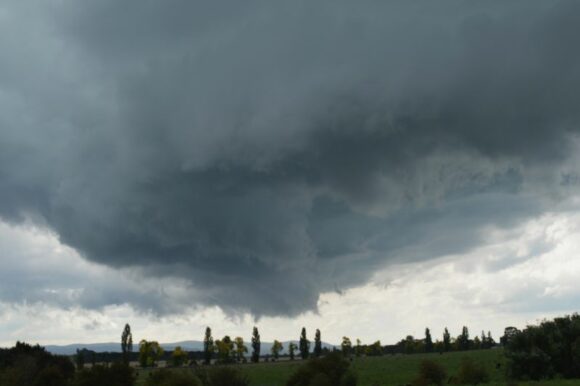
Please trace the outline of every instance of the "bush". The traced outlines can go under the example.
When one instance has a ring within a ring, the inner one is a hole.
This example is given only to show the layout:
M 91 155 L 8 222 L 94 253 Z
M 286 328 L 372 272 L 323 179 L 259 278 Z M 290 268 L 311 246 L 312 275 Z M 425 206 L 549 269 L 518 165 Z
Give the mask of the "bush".
M 351 386 L 356 386 L 357 382 L 354 374 L 348 372 L 349 362 L 345 360 L 342 354 L 338 353 L 332 353 L 322 358 L 312 359 L 298 369 L 290 378 L 285 385 L 290 386 L 302 386 L 325 385 L 328 380 L 332 386 L 338 385 Z
M 341 380 L 340 386 L 356 386 L 357 384 L 357 378 L 355 374 L 350 371 L 347 371 L 343 376 Z
M 219 366 L 208 370 L 203 368 L 195 372 L 196 376 L 200 379 L 203 386 L 248 386 L 250 383 L 248 377 L 238 369 L 231 367 L 223 366 Z
M 77 374 L 72 385 L 75 386 L 100 386 L 104 385 L 111 386 L 133 386 L 135 383 L 135 377 L 134 370 L 125 364 L 119 363 L 115 363 L 109 367 L 98 365 L 94 366 L 89 369 L 84 369 Z
M 489 381 L 489 375 L 484 367 L 480 365 L 476 365 L 471 358 L 466 358 L 462 361 L 457 378 L 458 383 L 461 384 L 477 385 L 481 383 L 485 383 Z
M 445 369 L 439 364 L 431 360 L 423 360 L 420 365 L 419 374 L 418 378 L 413 381 L 413 385 L 418 386 L 436 385 L 440 386 L 444 383 L 447 378 L 447 373 Z
M 173 371 L 165 369 L 155 371 L 150 374 L 145 383 L 146 386 L 202 386 L 201 380 L 190 372 L 182 371 Z
M 331 382 L 330 378 L 325 374 L 323 373 L 319 373 L 315 375 L 314 375 L 309 384 L 309 386 L 334 386 Z

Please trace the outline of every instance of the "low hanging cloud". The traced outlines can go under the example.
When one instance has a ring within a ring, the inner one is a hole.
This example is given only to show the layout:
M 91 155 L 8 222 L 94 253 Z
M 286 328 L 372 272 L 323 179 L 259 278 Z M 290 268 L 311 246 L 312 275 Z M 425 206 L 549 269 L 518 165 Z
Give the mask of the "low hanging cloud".
M 548 210 L 576 192 L 580 174 L 574 158 L 580 126 L 580 52 L 575 48 L 580 5 L 575 1 L 499 2 L 476 4 L 449 2 L 294 2 L 290 4 L 227 1 L 207 5 L 186 1 L 151 2 L 106 0 L 89 4 L 63 0 L 57 4 L 9 2 L 0 7 L 0 44 L 4 53 L 0 71 L 0 218 L 10 222 L 33 221 L 52 230 L 61 240 L 90 260 L 116 268 L 133 268 L 146 277 L 175 277 L 191 285 L 191 304 L 214 304 L 259 315 L 289 315 L 316 308 L 318 294 L 364 284 L 376 270 L 394 262 L 419 261 L 470 250 L 480 244 L 486 228 L 512 226 Z M 135 302 L 143 309 L 158 307 L 144 300 Z

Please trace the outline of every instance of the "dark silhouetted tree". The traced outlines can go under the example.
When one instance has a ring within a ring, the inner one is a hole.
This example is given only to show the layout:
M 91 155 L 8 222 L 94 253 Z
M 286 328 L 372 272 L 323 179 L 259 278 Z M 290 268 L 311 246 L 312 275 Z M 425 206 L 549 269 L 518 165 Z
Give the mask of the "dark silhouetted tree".
M 77 347 L 76 352 L 75 360 L 76 362 L 76 366 L 78 370 L 82 370 L 84 367 L 85 360 L 84 356 L 84 352 L 80 350 Z
M 204 362 L 207 366 L 208 365 L 212 362 L 211 361 L 213 354 L 214 348 L 214 344 L 210 327 L 206 327 L 204 339 L 203 344 L 204 342 Z
M 433 351 L 433 343 L 429 328 L 426 328 L 425 333 L 425 351 L 429 353 Z
M 123 331 L 121 339 L 122 357 L 124 363 L 128 365 L 130 358 L 130 354 L 132 353 L 133 347 L 132 335 L 131 330 L 129 324 L 126 324 Z
M 500 343 L 504 346 L 508 344 L 510 340 L 516 336 L 520 331 L 515 327 L 511 326 L 504 328 L 504 334 L 500 339 Z
M 301 333 L 299 344 L 299 346 L 300 354 L 302 359 L 307 359 L 309 355 L 310 346 L 310 342 L 307 338 L 306 334 L 306 330 L 303 326 Z
M 447 328 L 447 326 L 444 331 L 443 338 L 443 347 L 445 352 L 451 351 L 450 350 L 451 346 L 451 340 L 449 332 Z
M 260 353 L 260 349 L 261 345 L 259 332 L 257 327 L 253 327 L 252 342 L 252 355 L 251 360 L 256 363 L 259 361 Z
M 315 357 L 319 357 L 320 356 L 322 352 L 321 335 L 320 331 L 321 330 L 317 329 L 315 335 L 314 355 Z
M 486 343 L 487 343 L 487 348 L 489 348 L 493 347 L 496 343 L 494 339 L 492 338 L 491 333 L 492 332 L 488 331 Z
M 342 339 L 341 346 L 341 350 L 343 354 L 345 357 L 349 357 L 351 355 L 352 351 L 352 345 L 351 341 L 349 337 L 344 336 Z
M 458 349 L 464 351 L 469 349 L 469 334 L 467 326 L 463 326 L 461 335 L 459 335 L 457 339 Z
M 298 347 L 294 342 L 290 342 L 289 345 L 289 350 L 290 360 L 294 360 L 295 356 L 295 352 Z

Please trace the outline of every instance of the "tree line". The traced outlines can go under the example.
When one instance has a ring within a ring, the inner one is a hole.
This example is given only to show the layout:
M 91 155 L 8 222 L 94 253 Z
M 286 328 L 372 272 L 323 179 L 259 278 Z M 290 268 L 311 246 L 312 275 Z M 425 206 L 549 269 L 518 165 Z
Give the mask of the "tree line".
M 425 338 L 417 339 L 410 335 L 406 337 L 394 345 L 382 345 L 380 340 L 370 344 L 362 344 L 361 340 L 357 338 L 354 345 L 349 337 L 343 337 L 339 348 L 335 347 L 331 349 L 322 346 L 320 329 L 315 330 L 313 346 L 307 336 L 306 328 L 302 327 L 298 343 L 289 342 L 286 348 L 289 359 L 294 360 L 297 356 L 304 360 L 310 357 L 316 358 L 331 351 L 340 351 L 345 357 L 356 356 L 376 356 L 390 354 L 405 354 L 460 351 L 484 349 L 490 349 L 497 344 L 490 333 L 482 331 L 480 336 L 470 337 L 468 327 L 464 326 L 460 335 L 452 338 L 447 327 L 443 330 L 442 339 L 433 340 L 430 329 L 425 328 Z M 137 357 L 140 366 L 145 367 L 155 366 L 156 362 L 161 359 L 167 360 L 170 365 L 181 366 L 189 361 L 199 360 L 206 365 L 213 363 L 225 364 L 230 363 L 247 363 L 248 348 L 243 338 L 238 336 L 232 339 L 228 334 L 220 339 L 214 339 L 211 329 L 208 325 L 205 330 L 203 341 L 203 351 L 190 353 L 184 351 L 182 347 L 176 347 L 172 353 L 166 353 L 160 345 L 155 341 L 142 340 L 139 344 L 139 351 Z M 261 342 L 258 327 L 254 327 L 252 331 L 250 361 L 256 364 L 262 358 L 266 360 L 278 360 L 285 348 L 282 342 L 275 339 L 268 353 L 261 352 Z M 121 345 L 124 360 L 128 362 L 132 349 L 132 341 L 130 327 L 127 323 L 123 332 Z
M 34 346 L 19 342 L 12 348 L 0 349 L 0 386 L 32 386 L 51 385 L 55 386 L 134 385 L 136 370 L 128 364 L 136 357 L 142 367 L 155 366 L 157 360 L 163 356 L 170 359 L 172 365 L 180 366 L 187 363 L 188 353 L 180 348 L 175 348 L 172 353 L 166 353 L 157 342 L 142 340 L 139 344 L 139 352 L 134 353 L 131 327 L 126 324 L 121 336 L 121 353 L 116 354 L 119 360 L 109 365 L 103 365 L 95 362 L 95 356 L 92 357 L 92 366 L 85 367 L 83 357 L 76 355 L 77 367 L 76 372 L 71 357 L 53 355 L 38 345 Z M 507 379 L 538 380 L 548 378 L 580 378 L 580 316 L 575 314 L 544 321 L 528 327 L 521 331 L 514 327 L 506 327 L 500 341 L 505 348 Z M 433 341 L 430 329 L 425 329 L 425 338 L 417 339 L 409 336 L 392 346 L 382 346 L 379 341 L 363 346 L 358 338 L 354 346 L 349 337 L 343 337 L 340 347 L 330 350 L 322 345 L 320 330 L 316 330 L 313 345 L 307 336 L 306 329 L 302 328 L 298 344 L 292 343 L 288 346 L 289 355 L 309 359 L 286 384 L 293 386 L 310 385 L 310 380 L 315 378 L 326 379 L 325 385 L 334 380 L 335 369 L 342 368 L 340 382 L 355 385 L 356 380 L 348 370 L 346 364 L 356 356 L 389 354 L 391 349 L 406 353 L 455 351 L 491 348 L 496 344 L 489 332 L 470 339 L 468 327 L 463 327 L 460 335 L 452 338 L 447 328 L 443 331 L 442 339 Z M 240 336 L 232 340 L 226 336 L 215 341 L 208 326 L 204 339 L 204 350 L 196 354 L 204 364 L 242 362 L 248 352 Z M 195 382 L 190 384 L 203 386 L 240 385 L 244 386 L 248 384 L 242 371 L 231 366 L 194 366 Z M 464 362 L 455 376 L 459 383 L 478 384 L 488 378 L 479 363 Z M 422 384 L 436 383 L 445 378 L 445 373 L 436 362 L 437 355 L 426 358 L 416 382 Z M 251 360 L 256 363 L 262 358 L 259 328 L 254 327 L 251 342 Z M 185 373 L 179 372 L 153 372 L 153 377 L 148 378 L 147 386 L 162 386 L 167 379 Z M 275 357 L 282 351 L 284 345 L 276 339 L 269 352 Z M 226 383 L 215 383 L 221 378 Z M 77 353 L 85 353 L 89 350 L 81 350 Z

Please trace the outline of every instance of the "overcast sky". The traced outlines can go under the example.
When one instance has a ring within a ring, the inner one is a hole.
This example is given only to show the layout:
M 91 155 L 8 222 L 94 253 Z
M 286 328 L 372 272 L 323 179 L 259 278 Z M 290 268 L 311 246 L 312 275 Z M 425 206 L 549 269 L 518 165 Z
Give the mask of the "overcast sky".
M 213 326 L 215 336 L 238 335 L 248 338 L 256 323 L 264 340 L 297 338 L 301 327 L 322 329 L 324 340 L 336 344 L 343 335 L 391 344 L 410 333 L 420 337 L 428 325 L 438 337 L 446 325 L 455 336 L 465 324 L 475 333 L 490 329 L 497 339 L 506 325 L 524 326 L 541 318 L 577 311 L 580 303 L 580 189 L 580 52 L 577 48 L 580 20 L 579 1 L 292 1 L 136 1 L 10 0 L 0 3 L 0 344 L 9 345 L 17 339 L 43 343 L 117 341 L 126 321 L 132 325 L 135 337 L 168 341 L 202 338 L 205 325 Z

